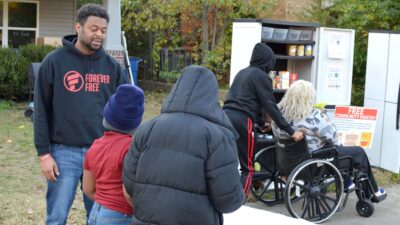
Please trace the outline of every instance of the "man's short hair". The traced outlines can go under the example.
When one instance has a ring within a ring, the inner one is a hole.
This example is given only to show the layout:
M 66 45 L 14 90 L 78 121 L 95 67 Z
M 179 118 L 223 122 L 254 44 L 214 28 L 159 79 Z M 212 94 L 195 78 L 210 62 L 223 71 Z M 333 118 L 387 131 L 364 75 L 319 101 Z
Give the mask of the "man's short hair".
M 76 22 L 82 24 L 80 25 L 84 25 L 86 22 L 88 17 L 91 16 L 99 17 L 105 19 L 107 22 L 108 24 L 109 20 L 109 16 L 106 10 L 103 6 L 96 4 L 91 4 L 86 4 L 84 5 L 78 10 L 77 15 Z

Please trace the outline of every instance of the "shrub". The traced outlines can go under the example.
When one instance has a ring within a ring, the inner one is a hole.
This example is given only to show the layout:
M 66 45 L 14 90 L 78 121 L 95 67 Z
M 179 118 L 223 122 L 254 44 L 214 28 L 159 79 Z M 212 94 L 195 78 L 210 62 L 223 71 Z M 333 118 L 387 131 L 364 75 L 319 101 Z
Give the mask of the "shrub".
M 29 92 L 28 79 L 28 67 L 30 63 L 35 62 L 41 62 L 42 60 L 47 54 L 55 49 L 55 47 L 49 46 L 38 46 L 31 44 L 20 47 L 19 49 L 5 48 L 0 48 L 0 97 L 5 99 L 9 99 L 18 100 L 24 99 L 28 96 Z

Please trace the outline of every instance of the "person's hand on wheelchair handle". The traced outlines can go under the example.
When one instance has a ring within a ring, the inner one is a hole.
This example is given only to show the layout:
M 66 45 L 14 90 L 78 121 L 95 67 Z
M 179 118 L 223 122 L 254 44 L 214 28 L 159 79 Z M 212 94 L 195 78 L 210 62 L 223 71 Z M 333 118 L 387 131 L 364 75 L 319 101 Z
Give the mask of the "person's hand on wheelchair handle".
M 271 124 L 267 122 L 265 122 L 263 126 L 259 128 L 261 132 L 266 133 L 270 131 L 271 129 Z
M 291 136 L 296 142 L 302 140 L 304 137 L 304 135 L 302 131 L 295 131 L 293 135 Z

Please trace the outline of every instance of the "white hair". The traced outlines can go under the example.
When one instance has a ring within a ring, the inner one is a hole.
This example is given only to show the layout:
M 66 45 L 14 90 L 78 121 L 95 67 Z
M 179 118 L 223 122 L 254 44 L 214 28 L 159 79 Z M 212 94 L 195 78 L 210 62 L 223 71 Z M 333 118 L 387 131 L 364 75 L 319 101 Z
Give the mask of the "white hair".
M 315 99 L 315 91 L 312 84 L 310 82 L 302 80 L 298 80 L 291 85 L 278 105 L 279 108 L 282 112 L 283 116 L 289 123 L 301 120 L 308 116 L 312 109 Z

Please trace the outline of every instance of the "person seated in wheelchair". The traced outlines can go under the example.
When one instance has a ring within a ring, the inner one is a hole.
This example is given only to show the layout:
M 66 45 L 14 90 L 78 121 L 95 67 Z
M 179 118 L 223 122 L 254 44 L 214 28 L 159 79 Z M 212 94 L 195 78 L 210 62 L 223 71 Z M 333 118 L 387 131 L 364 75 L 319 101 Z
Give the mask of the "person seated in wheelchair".
M 301 130 L 304 132 L 309 152 L 310 151 L 336 146 L 337 148 L 338 157 L 349 156 L 353 157 L 354 168 L 359 170 L 367 176 L 371 185 L 363 185 L 363 190 L 365 197 L 370 199 L 374 202 L 382 201 L 386 196 L 385 190 L 378 188 L 377 183 L 372 172 L 368 157 L 363 148 L 358 146 L 344 146 L 340 143 L 335 126 L 331 123 L 327 114 L 319 109 L 313 107 L 315 99 L 315 90 L 310 82 L 302 80 L 298 80 L 291 85 L 278 105 L 278 107 L 281 111 L 284 118 L 290 123 L 294 130 Z M 275 139 L 289 139 L 291 137 L 272 122 L 272 128 Z M 339 160 L 339 167 L 353 169 L 349 160 Z M 354 186 L 350 179 L 345 181 L 345 190 L 351 190 Z M 369 186 L 373 188 L 372 194 Z

